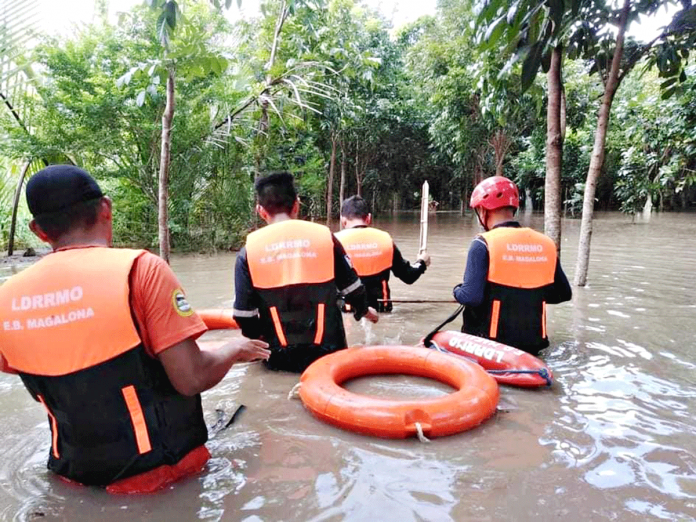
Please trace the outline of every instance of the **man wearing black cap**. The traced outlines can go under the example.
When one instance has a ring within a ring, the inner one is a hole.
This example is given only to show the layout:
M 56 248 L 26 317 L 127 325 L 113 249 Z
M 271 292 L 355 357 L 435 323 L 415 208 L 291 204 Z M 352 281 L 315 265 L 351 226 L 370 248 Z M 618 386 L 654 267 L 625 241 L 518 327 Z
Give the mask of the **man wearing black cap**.
M 351 306 L 356 320 L 364 317 L 373 322 L 379 321 L 376 312 L 368 306 L 366 291 L 352 266 L 341 244 L 325 226 L 296 219 L 300 210 L 292 174 L 281 172 L 269 175 L 256 181 L 257 212 L 269 225 L 248 235 L 245 248 L 238 254 L 235 270 L 235 293 L 234 316 L 246 337 L 264 339 L 270 344 L 271 355 L 266 364 L 269 369 L 300 372 L 321 356 L 346 348 L 347 344 L 340 309 L 337 304 L 339 294 Z
M 112 249 L 112 205 L 91 176 L 75 166 L 57 165 L 43 169 L 29 180 L 26 191 L 28 206 L 34 218 L 29 225 L 33 233 L 52 246 L 53 252 L 0 286 L 0 368 L 5 371 L 19 374 L 32 397 L 44 406 L 53 436 L 48 468 L 66 478 L 83 484 L 105 486 L 112 492 L 148 492 L 201 470 L 210 455 L 204 445 L 208 434 L 202 415 L 200 393 L 218 383 L 235 362 L 268 358 L 265 342 L 242 339 L 228 344 L 214 352 L 201 352 L 195 341 L 207 328 L 189 305 L 173 272 L 159 257 L 142 250 Z

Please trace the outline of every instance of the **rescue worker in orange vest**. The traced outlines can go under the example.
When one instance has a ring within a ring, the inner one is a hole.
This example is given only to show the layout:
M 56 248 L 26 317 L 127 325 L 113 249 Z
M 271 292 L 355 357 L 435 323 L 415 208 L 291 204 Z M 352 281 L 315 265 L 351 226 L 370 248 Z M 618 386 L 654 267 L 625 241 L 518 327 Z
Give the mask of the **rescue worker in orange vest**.
M 341 208 L 341 230 L 336 235 L 350 257 L 354 267 L 366 288 L 370 306 L 381 312 L 391 312 L 393 306 L 390 297 L 389 279 L 391 272 L 403 282 L 410 285 L 417 281 L 430 264 L 430 255 L 426 252 L 421 253 L 413 265 L 404 259 L 400 251 L 388 233 L 371 227 L 372 217 L 366 201 L 361 196 L 354 196 L 345 200 Z
M 200 471 L 211 456 L 204 445 L 208 436 L 202 413 L 200 393 L 218 383 L 235 362 L 268 358 L 267 344 L 246 339 L 235 340 L 214 352 L 201 352 L 194 340 L 207 330 L 187 301 L 179 282 L 164 260 L 145 251 L 112 248 L 112 204 L 89 174 L 75 166 L 57 165 L 45 168 L 30 179 L 26 189 L 27 202 L 34 219 L 29 223 L 33 233 L 53 247 L 53 252 L 0 286 L 0 363 L 3 371 L 19 374 L 30 394 L 47 410 L 52 439 L 47 468 L 64 478 L 87 485 L 106 486 L 109 492 L 151 492 L 183 477 Z
M 299 204 L 292 175 L 280 172 L 259 179 L 255 186 L 258 202 L 256 210 L 269 225 L 248 235 L 246 244 L 237 257 L 235 272 L 235 293 L 234 316 L 246 337 L 266 340 L 270 344 L 271 356 L 265 363 L 269 369 L 300 372 L 321 356 L 345 348 L 347 344 L 338 300 L 339 296 L 352 306 L 356 321 L 364 317 L 375 323 L 379 317 L 368 305 L 364 286 L 351 266 L 343 248 L 327 227 L 314 223 L 298 220 Z
M 546 308 L 548 304 L 557 304 L 572 299 L 572 290 L 558 260 L 555 245 L 550 238 L 529 228 L 523 228 L 513 217 L 519 205 L 519 194 L 516 185 L 506 177 L 494 176 L 484 180 L 473 191 L 470 204 L 485 231 L 474 239 L 469 250 L 463 283 L 454 288 L 454 296 L 458 302 L 466 306 L 462 331 L 501 342 L 535 355 L 542 349 L 549 346 L 546 325 Z

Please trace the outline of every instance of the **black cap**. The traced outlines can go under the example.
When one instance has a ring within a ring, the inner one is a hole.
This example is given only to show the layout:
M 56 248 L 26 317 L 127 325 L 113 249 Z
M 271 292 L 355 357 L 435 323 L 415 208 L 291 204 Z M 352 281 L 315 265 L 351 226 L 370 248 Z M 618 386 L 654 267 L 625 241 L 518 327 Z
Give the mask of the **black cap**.
M 103 193 L 94 179 L 85 171 L 73 165 L 53 165 L 45 168 L 33 175 L 27 183 L 26 192 L 27 203 L 30 211 L 34 217 L 47 214 L 63 211 L 77 204 L 103 197 Z

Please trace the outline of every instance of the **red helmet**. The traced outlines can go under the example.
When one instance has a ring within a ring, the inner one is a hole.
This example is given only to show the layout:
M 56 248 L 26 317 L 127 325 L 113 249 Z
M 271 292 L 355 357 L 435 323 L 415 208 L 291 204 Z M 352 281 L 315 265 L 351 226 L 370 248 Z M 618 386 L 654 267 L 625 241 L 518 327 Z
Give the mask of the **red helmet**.
M 516 210 L 519 206 L 519 194 L 517 186 L 510 179 L 500 176 L 494 176 L 486 179 L 479 183 L 475 188 L 471 196 L 470 205 L 471 209 L 483 208 L 489 210 L 493 210 L 505 207 L 514 207 Z

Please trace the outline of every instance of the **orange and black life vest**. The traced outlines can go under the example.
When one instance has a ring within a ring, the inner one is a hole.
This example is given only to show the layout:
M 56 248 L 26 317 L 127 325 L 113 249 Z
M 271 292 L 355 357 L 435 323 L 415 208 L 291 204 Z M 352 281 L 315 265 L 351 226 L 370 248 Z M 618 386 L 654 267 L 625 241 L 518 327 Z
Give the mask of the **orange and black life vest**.
M 252 285 L 261 298 L 262 304 L 259 311 L 265 337 L 272 349 L 282 349 L 289 346 L 302 345 L 322 345 L 344 349 L 346 343 L 341 314 L 337 304 L 338 293 L 335 281 L 334 246 L 331 231 L 323 225 L 297 220 L 289 220 L 267 226 L 250 234 L 247 239 L 246 252 Z
M 9 280 L 0 289 L 0 309 L 3 315 L 0 348 L 9 366 L 18 372 L 31 395 L 44 406 L 48 414 L 52 437 L 48 467 L 57 474 L 87 485 L 104 485 L 166 465 L 173 465 L 207 440 L 207 430 L 203 419 L 200 396 L 184 397 L 173 388 L 161 363 L 146 353 L 131 314 L 129 280 L 132 265 L 144 251 L 102 248 L 80 248 L 53 253 Z
M 390 300 L 390 289 L 388 283 L 392 266 L 394 253 L 394 244 L 390 235 L 386 232 L 370 227 L 356 227 L 339 231 L 336 236 L 343 246 L 366 289 L 370 306 L 381 312 L 392 311 L 392 304 Z
M 547 346 L 545 290 L 554 280 L 557 257 L 555 245 L 550 238 L 529 228 L 499 227 L 480 235 L 487 244 L 489 256 L 488 274 L 483 303 L 477 307 L 467 307 L 464 313 L 464 332 L 481 336 L 534 353 Z

